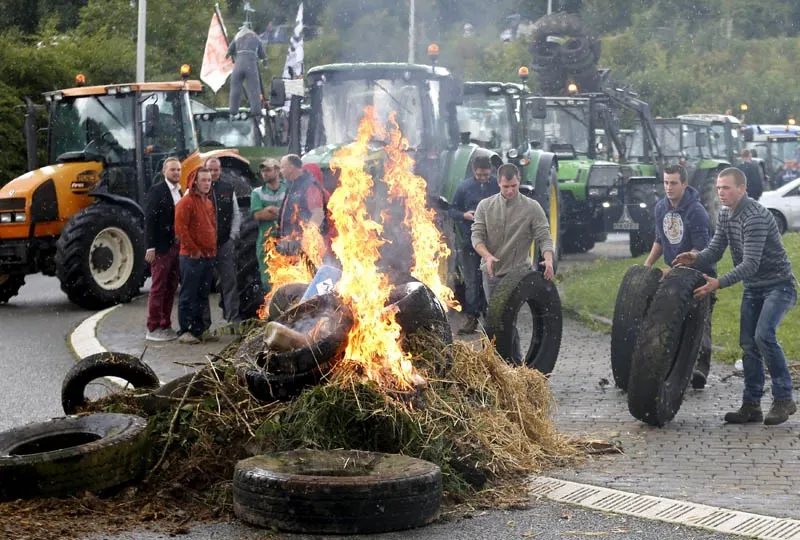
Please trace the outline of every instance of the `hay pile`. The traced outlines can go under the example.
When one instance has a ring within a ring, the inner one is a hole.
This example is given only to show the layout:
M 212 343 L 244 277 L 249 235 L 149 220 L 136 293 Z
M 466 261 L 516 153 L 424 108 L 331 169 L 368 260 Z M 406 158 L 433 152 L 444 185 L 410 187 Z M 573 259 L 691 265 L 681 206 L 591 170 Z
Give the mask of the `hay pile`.
M 360 381 L 353 373 L 335 372 L 326 383 L 309 388 L 292 401 L 264 404 L 254 399 L 238 380 L 234 345 L 196 374 L 193 380 L 206 386 L 205 394 L 193 398 L 191 389 L 172 399 L 171 408 L 148 418 L 153 448 L 151 465 L 146 481 L 107 498 L 86 497 L 62 501 L 24 501 L 0 504 L 0 513 L 7 516 L 37 516 L 36 521 L 7 520 L 0 530 L 14 537 L 38 538 L 137 528 L 153 523 L 179 533 L 187 521 L 231 517 L 231 479 L 236 461 L 254 454 L 301 447 L 360 449 L 404 454 L 429 460 L 441 466 L 447 501 L 477 505 L 511 504 L 524 500 L 523 474 L 571 461 L 580 454 L 577 446 L 556 431 L 550 419 L 552 400 L 546 379 L 536 370 L 510 368 L 485 341 L 480 352 L 463 343 L 446 346 L 431 336 L 413 336 L 408 342 L 417 369 L 427 380 L 427 385 L 411 395 L 388 393 L 373 383 Z M 100 411 L 142 414 L 145 397 L 127 391 L 90 404 L 85 412 Z

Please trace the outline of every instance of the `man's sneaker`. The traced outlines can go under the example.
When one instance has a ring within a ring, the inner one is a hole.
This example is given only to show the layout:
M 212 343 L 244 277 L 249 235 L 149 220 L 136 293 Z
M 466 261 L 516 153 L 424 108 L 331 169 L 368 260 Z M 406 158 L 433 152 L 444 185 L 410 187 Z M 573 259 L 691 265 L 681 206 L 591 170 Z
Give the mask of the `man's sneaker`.
M 724 418 L 726 423 L 739 424 L 758 422 L 763 421 L 763 414 L 760 405 L 756 403 L 743 403 L 741 407 L 736 411 L 727 413 Z
M 705 387 L 707 379 L 705 374 L 699 371 L 694 371 L 692 377 L 691 381 L 691 385 L 693 389 L 702 389 Z
M 478 325 L 478 321 L 476 317 L 471 315 L 467 315 L 465 324 L 457 332 L 457 334 L 462 335 L 466 335 L 475 333 L 477 329 Z
M 149 329 L 146 333 L 145 339 L 148 341 L 160 342 L 169 341 L 175 338 L 171 338 L 164 334 L 163 329 L 157 329 L 149 332 Z
M 197 344 L 202 343 L 200 339 L 189 332 L 185 332 L 178 337 L 178 342 L 182 344 Z
M 764 420 L 764 425 L 778 425 L 788 420 L 789 416 L 793 415 L 797 410 L 797 406 L 793 400 L 775 400 L 772 405 Z

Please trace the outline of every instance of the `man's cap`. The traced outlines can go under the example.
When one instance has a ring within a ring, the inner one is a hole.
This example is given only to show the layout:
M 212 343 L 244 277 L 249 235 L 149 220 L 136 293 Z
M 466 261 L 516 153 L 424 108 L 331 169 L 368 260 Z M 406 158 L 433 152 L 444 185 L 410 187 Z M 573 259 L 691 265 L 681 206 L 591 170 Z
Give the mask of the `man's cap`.
M 259 168 L 262 169 L 272 169 L 279 168 L 280 165 L 277 159 L 271 158 L 267 158 L 260 163 Z

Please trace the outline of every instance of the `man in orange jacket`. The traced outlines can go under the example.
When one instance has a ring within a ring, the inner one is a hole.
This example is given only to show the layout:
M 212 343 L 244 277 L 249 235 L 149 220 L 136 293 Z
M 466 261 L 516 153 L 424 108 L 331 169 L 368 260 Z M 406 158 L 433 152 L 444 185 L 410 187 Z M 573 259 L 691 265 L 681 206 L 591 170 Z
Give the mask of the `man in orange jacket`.
M 190 193 L 179 201 L 175 209 L 175 231 L 180 243 L 180 259 L 181 287 L 179 295 L 178 316 L 180 328 L 179 343 L 196 344 L 202 341 L 204 333 L 208 328 L 203 319 L 203 307 L 207 304 L 210 291 L 217 246 L 216 237 L 216 211 L 209 195 L 212 185 L 211 172 L 206 168 L 200 168 L 192 185 Z

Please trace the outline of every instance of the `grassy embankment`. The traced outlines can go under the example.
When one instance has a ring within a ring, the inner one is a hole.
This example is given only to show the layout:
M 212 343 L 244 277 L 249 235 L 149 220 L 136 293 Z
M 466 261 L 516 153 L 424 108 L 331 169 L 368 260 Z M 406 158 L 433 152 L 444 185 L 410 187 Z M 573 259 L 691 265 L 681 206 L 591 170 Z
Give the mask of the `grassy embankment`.
M 590 264 L 572 269 L 559 276 L 564 310 L 602 330 L 610 331 L 610 326 L 597 321 L 593 314 L 612 320 L 617 292 L 624 273 L 631 264 L 644 262 L 645 256 L 637 258 L 611 261 L 602 259 Z M 718 299 L 713 316 L 712 339 L 715 345 L 723 348 L 714 352 L 714 359 L 731 363 L 742 356 L 738 344 L 740 303 L 743 286 L 739 283 L 718 293 Z M 778 337 L 790 362 L 800 360 L 800 309 L 796 307 L 789 312 L 779 329 Z M 790 233 L 782 236 L 796 275 L 800 269 L 800 233 Z M 731 255 L 727 251 L 718 266 L 719 276 L 732 269 Z

